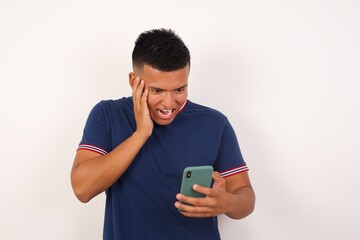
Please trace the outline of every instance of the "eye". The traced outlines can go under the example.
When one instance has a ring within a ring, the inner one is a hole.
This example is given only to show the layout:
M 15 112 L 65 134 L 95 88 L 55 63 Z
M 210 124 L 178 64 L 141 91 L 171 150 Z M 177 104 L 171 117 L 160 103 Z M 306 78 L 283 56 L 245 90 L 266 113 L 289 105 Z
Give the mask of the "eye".
M 164 91 L 163 90 L 156 88 L 150 88 L 150 92 L 153 94 L 160 94 Z
M 176 88 L 175 93 L 181 93 L 185 91 L 185 87 L 182 87 L 177 89 Z

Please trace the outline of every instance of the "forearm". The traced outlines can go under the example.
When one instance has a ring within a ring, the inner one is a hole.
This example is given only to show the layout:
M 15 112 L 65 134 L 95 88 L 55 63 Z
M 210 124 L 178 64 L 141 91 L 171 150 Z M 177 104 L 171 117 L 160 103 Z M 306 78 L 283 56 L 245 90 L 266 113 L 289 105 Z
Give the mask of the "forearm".
M 229 210 L 225 214 L 229 217 L 233 219 L 240 219 L 245 217 L 252 213 L 254 209 L 255 205 L 255 195 L 253 190 L 251 186 L 245 186 L 240 188 L 233 193 L 229 193 Z
M 87 202 L 97 195 L 110 187 L 126 170 L 136 156 L 147 139 L 147 137 L 136 132 L 123 142 L 111 152 L 106 155 L 98 156 L 89 160 L 83 161 L 79 164 L 74 164 L 71 175 L 71 180 L 75 195 L 82 202 Z

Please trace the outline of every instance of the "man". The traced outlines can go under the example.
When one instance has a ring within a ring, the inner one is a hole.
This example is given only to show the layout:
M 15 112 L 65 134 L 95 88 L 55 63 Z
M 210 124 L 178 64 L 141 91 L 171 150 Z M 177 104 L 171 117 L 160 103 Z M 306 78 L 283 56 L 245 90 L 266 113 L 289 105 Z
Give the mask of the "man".
M 72 186 L 75 194 L 80 201 L 87 202 L 100 193 L 106 191 L 106 203 L 103 239 L 220 239 L 217 223 L 217 216 L 223 214 L 235 219 L 243 218 L 253 212 L 255 197 L 247 172 L 247 167 L 242 157 L 234 131 L 226 117 L 218 111 L 194 103 L 187 99 L 188 91 L 188 79 L 190 68 L 190 53 L 182 40 L 172 30 L 156 29 L 141 34 L 136 41 L 132 56 L 134 70 L 129 75 L 129 83 L 132 89 L 132 96 L 116 100 L 102 101 L 95 106 L 89 115 L 79 147 L 75 157 L 71 175 Z M 192 198 L 179 193 L 183 169 L 187 166 L 210 165 L 214 167 L 213 186 L 209 188 L 197 185 L 193 186 L 194 190 L 207 196 L 203 198 Z

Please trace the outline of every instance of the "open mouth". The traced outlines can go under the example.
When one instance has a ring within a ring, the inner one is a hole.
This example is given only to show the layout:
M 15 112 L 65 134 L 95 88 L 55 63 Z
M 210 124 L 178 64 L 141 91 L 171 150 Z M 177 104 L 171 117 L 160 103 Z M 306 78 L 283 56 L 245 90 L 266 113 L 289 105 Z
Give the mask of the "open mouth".
M 168 119 L 172 117 L 172 115 L 175 110 L 175 109 L 158 109 L 156 110 L 159 116 L 164 119 Z

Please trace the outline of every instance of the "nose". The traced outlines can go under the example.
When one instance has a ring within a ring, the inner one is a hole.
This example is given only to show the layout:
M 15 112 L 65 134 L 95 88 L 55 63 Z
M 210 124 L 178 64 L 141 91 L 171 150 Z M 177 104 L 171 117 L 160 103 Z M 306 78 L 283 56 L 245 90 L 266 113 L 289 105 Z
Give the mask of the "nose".
M 162 103 L 165 108 L 171 108 L 175 105 L 174 104 L 175 99 L 172 92 L 165 92 L 162 100 Z

